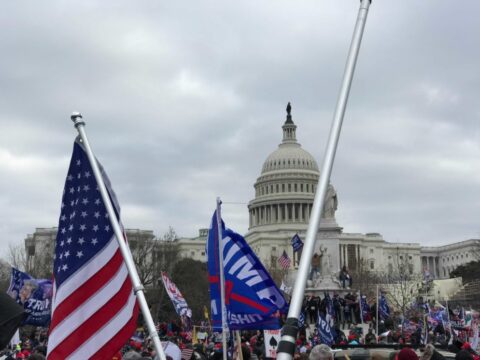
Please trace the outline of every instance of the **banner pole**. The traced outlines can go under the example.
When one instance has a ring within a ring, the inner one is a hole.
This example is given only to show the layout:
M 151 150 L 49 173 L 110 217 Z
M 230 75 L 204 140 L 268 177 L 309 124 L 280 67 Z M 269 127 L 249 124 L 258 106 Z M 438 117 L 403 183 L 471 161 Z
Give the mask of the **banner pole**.
M 217 197 L 217 209 L 216 213 L 217 223 L 217 227 L 219 246 L 219 267 L 220 279 L 221 301 L 222 323 L 222 340 L 223 356 L 223 360 L 227 360 L 227 339 L 228 329 L 226 316 L 225 299 L 225 280 L 224 276 L 223 255 L 223 235 L 222 231 L 221 208 L 221 201 L 220 197 Z
M 102 199 L 104 203 L 123 258 L 133 285 L 133 289 L 145 320 L 149 334 L 153 342 L 154 347 L 158 357 L 162 360 L 166 360 L 166 358 L 157 333 L 144 293 L 144 289 L 139 277 L 129 248 L 125 240 L 123 232 L 118 221 L 114 210 L 100 170 L 93 152 L 90 146 L 85 130 L 85 123 L 80 113 L 72 113 L 71 118 L 80 136 L 95 177 L 97 182 Z
M 379 287 L 377 283 L 376 290 L 376 330 L 377 342 L 378 344 L 379 336 L 378 332 L 379 330 L 379 304 L 380 306 L 379 297 Z
M 241 339 L 240 330 L 236 330 L 236 338 L 238 350 L 237 349 L 238 354 L 237 358 L 240 360 L 243 360 L 243 355 L 242 350 Z
M 321 171 L 313 204 L 311 216 L 304 245 L 304 252 L 301 258 L 286 322 L 282 330 L 282 336 L 278 347 L 277 360 L 292 360 L 295 349 L 295 341 L 298 334 L 298 321 L 307 280 L 312 255 L 313 255 L 315 243 L 324 204 L 324 200 L 328 187 L 343 120 L 353 77 L 354 72 L 369 8 L 371 0 L 361 0 L 360 6 L 345 68 L 344 75 L 335 111 Z

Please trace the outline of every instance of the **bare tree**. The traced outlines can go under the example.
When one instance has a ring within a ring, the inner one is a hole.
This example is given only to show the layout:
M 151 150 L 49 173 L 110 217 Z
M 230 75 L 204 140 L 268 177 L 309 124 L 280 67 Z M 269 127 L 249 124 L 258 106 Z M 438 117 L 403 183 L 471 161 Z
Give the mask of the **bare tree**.
M 23 271 L 36 278 L 51 278 L 53 265 L 53 254 L 49 246 L 42 249 L 37 249 L 34 255 L 29 258 L 27 255 L 25 247 L 21 244 L 16 245 L 9 243 L 7 259 L 11 266 Z
M 178 260 L 179 248 L 177 240 L 178 236 L 173 228 L 169 227 L 168 231 L 159 238 L 142 238 L 130 241 L 130 246 L 132 250 L 132 256 L 137 268 L 140 279 L 143 285 L 147 287 L 153 287 L 157 286 L 161 271 L 171 272 L 175 264 Z
M 412 303 L 416 302 L 422 291 L 422 278 L 421 274 L 415 272 L 413 262 L 407 253 L 402 253 L 397 250 L 397 252 L 393 257 L 393 265 L 381 280 L 388 292 L 387 297 L 393 308 L 400 312 L 404 319 L 415 317 L 419 316 L 417 309 L 412 307 Z
M 12 243 L 9 243 L 8 246 L 7 260 L 9 264 L 13 267 L 18 269 L 22 271 L 27 271 L 28 268 L 27 263 L 27 256 L 25 248 L 22 244 L 18 244 L 16 245 Z
M 0 291 L 6 291 L 8 287 L 10 276 L 10 268 L 9 264 L 4 261 L 5 260 L 0 259 Z
M 151 286 L 155 280 L 155 270 L 156 264 L 154 260 L 153 262 L 154 255 L 157 250 L 158 245 L 158 241 L 154 238 L 150 239 L 146 239 L 139 241 L 131 242 L 130 246 L 132 250 L 132 256 L 135 263 L 140 280 L 143 285 L 147 287 Z
M 370 263 L 364 259 L 360 259 L 357 264 L 356 268 L 351 272 L 353 287 L 361 292 L 362 295 L 365 295 L 369 298 L 375 298 L 375 293 L 376 285 L 380 283 L 381 279 L 377 272 L 376 272 L 370 268 Z

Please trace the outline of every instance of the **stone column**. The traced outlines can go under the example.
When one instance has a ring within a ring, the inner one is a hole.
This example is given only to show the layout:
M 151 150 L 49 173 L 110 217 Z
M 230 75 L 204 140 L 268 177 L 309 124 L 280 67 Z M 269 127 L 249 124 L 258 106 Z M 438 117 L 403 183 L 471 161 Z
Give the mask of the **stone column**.
M 304 222 L 303 215 L 303 203 L 300 203 L 299 206 L 299 220 L 300 222 Z
M 343 255 L 343 245 L 339 244 L 339 248 L 340 260 L 340 268 L 342 267 L 344 262 Z
M 349 265 L 349 259 L 348 248 L 348 244 L 346 244 L 344 245 L 345 249 L 344 247 L 345 253 L 345 264 L 344 264 L 348 269 Z
M 292 204 L 292 221 L 295 222 L 296 214 L 296 207 L 295 205 L 297 204 L 293 203 Z
M 344 264 L 345 266 L 345 245 L 340 245 L 340 269 Z
M 358 270 L 360 266 L 360 258 L 361 260 L 360 253 L 360 245 L 357 245 L 357 257 L 356 266 Z
M 281 222 L 281 217 L 280 204 L 277 204 L 277 223 Z
M 438 277 L 437 270 L 437 263 L 435 255 L 433 258 L 433 262 L 434 278 L 436 279 Z

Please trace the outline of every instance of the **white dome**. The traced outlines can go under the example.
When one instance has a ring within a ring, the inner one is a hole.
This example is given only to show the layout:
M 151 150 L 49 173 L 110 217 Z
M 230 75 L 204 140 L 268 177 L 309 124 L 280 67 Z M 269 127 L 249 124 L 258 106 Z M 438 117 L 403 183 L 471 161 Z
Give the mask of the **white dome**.
M 296 171 L 301 170 L 310 170 L 318 173 L 319 171 L 318 166 L 313 156 L 308 152 L 301 148 L 300 144 L 296 143 L 281 143 L 279 148 L 270 154 L 265 161 L 262 168 L 262 175 L 268 172 L 281 170 L 283 171 L 291 169 Z

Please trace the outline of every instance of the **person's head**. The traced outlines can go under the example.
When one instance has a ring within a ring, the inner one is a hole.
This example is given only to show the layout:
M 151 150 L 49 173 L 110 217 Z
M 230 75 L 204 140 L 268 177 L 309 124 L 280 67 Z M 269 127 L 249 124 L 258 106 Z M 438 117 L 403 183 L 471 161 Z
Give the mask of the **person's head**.
M 44 355 L 37 353 L 33 354 L 31 354 L 28 358 L 28 360 L 44 360 L 46 359 Z
M 133 350 L 131 350 L 124 354 L 123 359 L 124 360 L 137 360 L 141 359 L 141 355 L 137 352 Z
M 461 350 L 456 354 L 455 359 L 456 360 L 473 360 L 473 357 L 471 353 L 466 350 Z
M 309 360 L 332 360 L 333 356 L 332 351 L 330 347 L 324 344 L 322 344 L 315 346 L 311 351 L 309 356 Z
M 33 280 L 25 280 L 23 285 L 19 293 L 22 304 L 26 302 L 31 296 L 38 286 L 36 282 Z
M 431 344 L 427 344 L 425 347 L 424 351 L 421 357 L 421 360 L 430 360 L 432 357 L 435 350 L 434 346 Z
M 351 360 L 366 360 L 370 359 L 370 352 L 368 349 L 364 349 L 358 348 L 352 351 L 350 356 Z
M 398 354 L 398 360 L 419 360 L 419 358 L 418 356 L 413 349 L 406 347 L 405 346 Z

